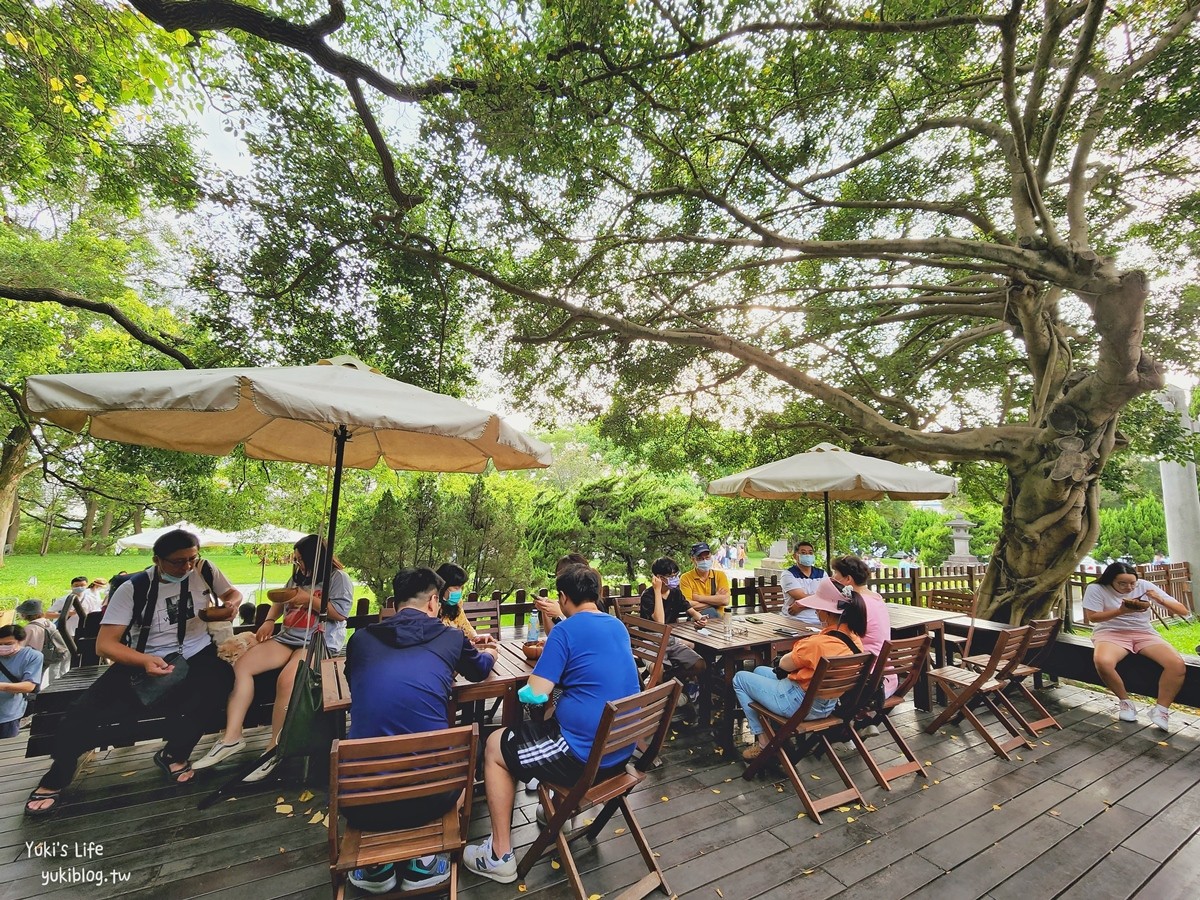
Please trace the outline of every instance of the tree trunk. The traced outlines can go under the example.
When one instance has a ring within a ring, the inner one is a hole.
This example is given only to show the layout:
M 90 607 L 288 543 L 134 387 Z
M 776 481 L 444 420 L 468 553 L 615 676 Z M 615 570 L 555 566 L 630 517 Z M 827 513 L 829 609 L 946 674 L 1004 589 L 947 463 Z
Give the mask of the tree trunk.
M 19 536 L 21 520 L 21 510 L 19 501 L 13 501 L 11 515 L 4 540 L 4 546 L 14 546 Z M 0 555 L 0 563 L 4 557 Z
M 85 552 L 91 552 L 94 548 L 95 543 L 92 537 L 93 533 L 95 520 L 98 509 L 98 502 L 94 495 L 88 494 L 85 504 L 85 515 L 82 524 L 82 550 Z
M 14 518 L 13 514 L 17 504 L 17 492 L 21 479 L 33 469 L 34 465 L 27 463 L 28 454 L 33 442 L 29 428 L 21 424 L 11 429 L 0 447 L 0 523 L 6 536 L 11 532 L 10 524 Z M 0 566 L 4 565 L 5 551 L 4 541 L 0 541 Z
M 102 544 L 107 546 L 110 536 L 114 515 L 112 507 L 108 506 L 105 510 L 101 523 L 100 537 L 99 539 Z
M 133 508 L 133 530 L 134 534 L 141 534 L 143 530 L 144 507 L 140 505 L 135 505 Z

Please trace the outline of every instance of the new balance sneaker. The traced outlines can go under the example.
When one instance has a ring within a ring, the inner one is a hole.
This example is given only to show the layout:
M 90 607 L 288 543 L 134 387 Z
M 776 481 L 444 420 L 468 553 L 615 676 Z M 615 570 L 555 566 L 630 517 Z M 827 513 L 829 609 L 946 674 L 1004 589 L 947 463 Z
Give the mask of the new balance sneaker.
M 401 884 L 401 890 L 418 890 L 432 887 L 444 883 L 450 879 L 451 871 L 449 856 L 445 854 L 439 854 L 434 856 L 411 860 L 406 867 Z
M 1149 715 L 1150 720 L 1153 726 L 1163 731 L 1169 731 L 1169 717 L 1170 713 L 1169 709 L 1157 704 L 1151 711 Z
M 370 894 L 383 894 L 395 889 L 397 882 L 394 864 L 388 863 L 386 864 L 357 869 L 352 872 L 348 878 L 351 884 Z
M 1131 722 L 1138 721 L 1137 708 L 1130 700 L 1120 700 L 1119 707 L 1118 717 L 1120 721 Z
M 482 843 L 465 846 L 463 853 L 463 862 L 469 871 L 501 883 L 511 883 L 517 879 L 517 865 L 514 852 L 511 850 L 499 859 L 493 855 L 491 834 Z
M 246 747 L 245 739 L 240 739 L 232 743 L 227 744 L 220 741 L 216 742 L 207 754 L 191 765 L 194 770 L 201 770 L 216 765 L 232 755 L 242 750 Z

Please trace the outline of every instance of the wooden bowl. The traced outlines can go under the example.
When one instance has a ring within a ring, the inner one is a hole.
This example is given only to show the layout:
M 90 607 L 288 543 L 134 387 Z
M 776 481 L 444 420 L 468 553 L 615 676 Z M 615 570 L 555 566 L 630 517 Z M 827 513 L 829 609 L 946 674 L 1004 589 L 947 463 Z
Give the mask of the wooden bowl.
M 528 641 L 522 644 L 522 649 L 523 653 L 529 661 L 533 662 L 539 659 L 544 649 L 544 641 Z

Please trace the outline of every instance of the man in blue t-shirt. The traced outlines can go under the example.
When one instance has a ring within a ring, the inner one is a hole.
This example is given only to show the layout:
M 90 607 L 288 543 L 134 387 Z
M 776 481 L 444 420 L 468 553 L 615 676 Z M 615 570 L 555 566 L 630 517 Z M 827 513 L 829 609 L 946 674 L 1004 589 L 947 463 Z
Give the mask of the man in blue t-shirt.
M 493 832 L 487 839 L 464 849 L 464 864 L 475 873 L 506 884 L 517 878 L 517 864 L 511 841 L 511 821 L 516 781 L 537 778 L 555 784 L 572 785 L 582 776 L 606 702 L 637 694 L 639 685 L 628 633 L 622 622 L 600 610 L 601 577 L 594 569 L 579 564 L 566 567 L 556 578 L 564 620 L 551 631 L 542 654 L 522 695 L 547 699 L 554 688 L 561 690 L 553 720 L 524 723 L 518 728 L 493 733 L 486 746 L 484 773 L 485 788 Z M 597 780 L 602 780 L 632 756 L 633 745 L 603 757 Z

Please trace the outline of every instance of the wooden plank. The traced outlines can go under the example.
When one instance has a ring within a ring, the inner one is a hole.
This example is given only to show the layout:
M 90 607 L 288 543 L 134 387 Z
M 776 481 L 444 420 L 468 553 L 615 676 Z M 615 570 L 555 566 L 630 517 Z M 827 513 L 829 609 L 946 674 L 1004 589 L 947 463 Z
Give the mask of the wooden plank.
M 1157 862 L 1123 847 L 1118 847 L 1102 859 L 1068 889 L 1059 895 L 1059 900 L 1126 900 L 1134 895 L 1139 888 L 1158 867 Z

